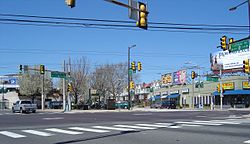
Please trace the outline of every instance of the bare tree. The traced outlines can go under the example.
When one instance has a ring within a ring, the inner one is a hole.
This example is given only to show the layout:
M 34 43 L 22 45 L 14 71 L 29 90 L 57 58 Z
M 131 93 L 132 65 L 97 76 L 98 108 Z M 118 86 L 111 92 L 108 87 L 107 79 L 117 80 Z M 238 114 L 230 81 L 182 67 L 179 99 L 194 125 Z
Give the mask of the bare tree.
M 91 81 L 91 86 L 93 89 L 97 89 L 101 95 L 102 97 L 103 95 L 104 99 L 107 99 L 107 97 L 116 97 L 116 96 L 121 94 L 126 87 L 127 79 L 127 68 L 125 63 L 122 63 L 118 64 L 108 64 L 97 67 L 93 73 L 92 72 Z
M 72 78 L 73 94 L 74 98 L 74 102 L 76 105 L 79 101 L 79 98 L 80 96 L 84 98 L 85 101 L 87 98 L 89 86 L 88 80 L 90 68 L 90 64 L 88 62 L 86 58 L 82 57 L 82 58 L 75 60 L 74 60 L 70 66 L 71 71 L 70 73 L 70 77 Z

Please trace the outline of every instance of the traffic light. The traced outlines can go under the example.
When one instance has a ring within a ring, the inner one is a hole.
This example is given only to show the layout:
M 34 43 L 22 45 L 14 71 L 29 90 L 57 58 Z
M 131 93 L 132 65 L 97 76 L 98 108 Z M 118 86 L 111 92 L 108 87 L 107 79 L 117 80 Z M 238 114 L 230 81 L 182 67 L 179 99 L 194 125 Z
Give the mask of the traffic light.
M 142 67 L 141 62 L 138 62 L 137 68 L 138 66 L 138 71 L 141 71 L 142 69 Z
M 244 61 L 243 59 L 243 72 L 249 74 L 250 70 L 248 69 L 250 68 L 249 65 L 249 59 L 245 59 Z
M 147 30 L 148 26 L 147 17 L 148 13 L 147 15 L 147 5 L 145 3 L 139 2 L 139 10 L 141 10 L 137 13 L 139 13 L 138 16 L 139 14 L 139 19 L 136 24 L 138 27 L 143 29 Z
M 224 51 L 227 50 L 227 37 L 226 36 L 222 36 L 224 37 L 220 38 L 221 43 L 221 47 Z
M 19 65 L 19 73 L 22 73 L 22 69 L 23 69 L 22 65 Z
M 217 91 L 219 94 L 220 90 L 220 84 L 218 84 L 217 87 Z
M 68 6 L 72 8 L 75 7 L 75 0 L 65 0 L 65 2 Z
M 40 65 L 40 74 L 44 75 L 45 73 L 45 66 L 44 65 Z
M 194 79 L 195 79 L 196 75 L 195 71 L 192 71 L 191 74 L 191 78 Z
M 131 62 L 131 67 L 134 72 L 136 71 L 135 61 Z
M 231 51 L 231 45 L 234 41 L 234 38 L 229 38 L 229 42 L 228 49 L 230 53 Z
M 130 89 L 134 89 L 135 88 L 134 83 L 134 81 L 130 81 Z
M 232 44 L 234 42 L 234 38 L 229 38 L 229 44 Z
M 68 83 L 68 87 L 67 90 L 68 92 L 72 92 L 73 88 L 72 89 L 72 84 L 70 83 Z

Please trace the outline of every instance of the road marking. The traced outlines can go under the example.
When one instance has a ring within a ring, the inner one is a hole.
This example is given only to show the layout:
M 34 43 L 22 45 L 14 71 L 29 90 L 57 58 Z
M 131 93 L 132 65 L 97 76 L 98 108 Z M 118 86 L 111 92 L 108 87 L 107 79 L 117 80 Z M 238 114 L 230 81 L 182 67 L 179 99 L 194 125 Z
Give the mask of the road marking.
M 26 136 L 15 133 L 7 131 L 0 131 L 0 134 L 10 137 L 15 138 L 21 138 L 26 137 Z
M 42 118 L 45 120 L 54 120 L 65 119 L 62 117 L 53 117 L 49 118 Z
M 248 144 L 250 144 L 250 140 L 246 140 L 248 141 L 244 141 L 243 143 Z
M 24 132 L 36 135 L 47 137 L 48 136 L 52 136 L 53 134 L 39 131 L 33 130 L 21 130 Z
M 177 128 L 181 128 L 181 126 L 175 125 L 171 126 L 168 126 L 168 128 L 177 129 Z
M 131 115 L 139 116 L 143 116 L 152 115 L 152 113 L 136 113 L 138 114 L 133 114 Z
M 181 126 L 192 127 L 199 127 L 203 125 L 199 125 L 187 124 L 181 124 Z
M 157 128 L 149 127 L 142 127 L 138 126 L 126 125 L 113 125 L 116 127 L 130 128 L 138 129 L 142 129 L 153 130 Z
M 206 125 L 215 126 L 219 126 L 223 124 L 213 123 L 199 122 L 183 122 L 179 121 L 174 123 L 181 124 L 187 124 L 200 125 Z
M 76 127 L 70 127 L 69 129 L 73 130 L 86 131 L 91 132 L 102 133 L 111 132 L 107 130 L 94 129 L 90 128 Z
M 164 128 L 169 127 L 165 125 L 153 124 L 137 124 L 135 125 L 142 126 L 151 127 Z
M 160 125 L 169 126 L 173 124 L 174 123 L 156 123 L 154 124 Z
M 55 128 L 51 128 L 49 129 L 45 129 L 45 130 L 59 133 L 63 133 L 72 135 L 83 134 L 83 132 L 79 132 L 66 130 Z
M 100 126 L 93 126 L 93 128 L 97 128 L 104 129 L 112 130 L 125 131 L 135 131 L 135 129 L 123 128 L 114 127 Z
M 208 116 L 204 116 L 200 115 L 202 116 L 195 116 L 198 117 L 206 117 Z
M 235 121 L 231 122 L 223 120 L 211 120 L 211 122 L 219 123 L 224 124 L 242 124 L 239 122 L 233 122 Z

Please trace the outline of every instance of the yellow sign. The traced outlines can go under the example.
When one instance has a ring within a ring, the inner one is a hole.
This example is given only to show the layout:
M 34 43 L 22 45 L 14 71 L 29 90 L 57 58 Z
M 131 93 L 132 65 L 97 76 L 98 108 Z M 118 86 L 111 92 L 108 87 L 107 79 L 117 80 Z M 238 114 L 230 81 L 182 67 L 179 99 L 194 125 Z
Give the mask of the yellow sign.
M 170 74 L 164 74 L 166 75 L 162 75 L 162 84 L 171 84 L 172 82 L 172 75 Z
M 234 89 L 234 82 L 229 82 L 227 83 L 222 83 L 222 86 L 224 90 L 230 90 Z M 220 84 L 217 85 L 220 86 Z
M 242 81 L 242 85 L 243 89 L 250 89 L 250 87 L 248 81 L 244 81 L 243 83 Z

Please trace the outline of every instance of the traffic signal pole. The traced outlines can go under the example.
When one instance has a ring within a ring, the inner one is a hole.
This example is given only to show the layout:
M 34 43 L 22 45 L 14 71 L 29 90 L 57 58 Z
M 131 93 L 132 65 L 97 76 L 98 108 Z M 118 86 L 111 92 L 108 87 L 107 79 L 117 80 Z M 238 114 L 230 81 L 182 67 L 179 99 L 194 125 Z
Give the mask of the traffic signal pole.
M 223 107 L 222 108 L 223 105 L 223 93 L 222 82 L 221 77 L 222 79 L 222 66 L 220 66 L 220 108 L 222 111 Z
M 42 106 L 42 110 L 44 110 L 45 106 L 44 107 L 45 102 L 44 91 L 44 73 L 42 76 L 42 89 L 41 100 Z
M 128 105 L 128 109 L 130 109 L 131 105 L 131 101 L 130 88 L 130 79 L 131 81 L 130 76 L 130 47 L 128 47 L 128 98 L 129 102 Z

